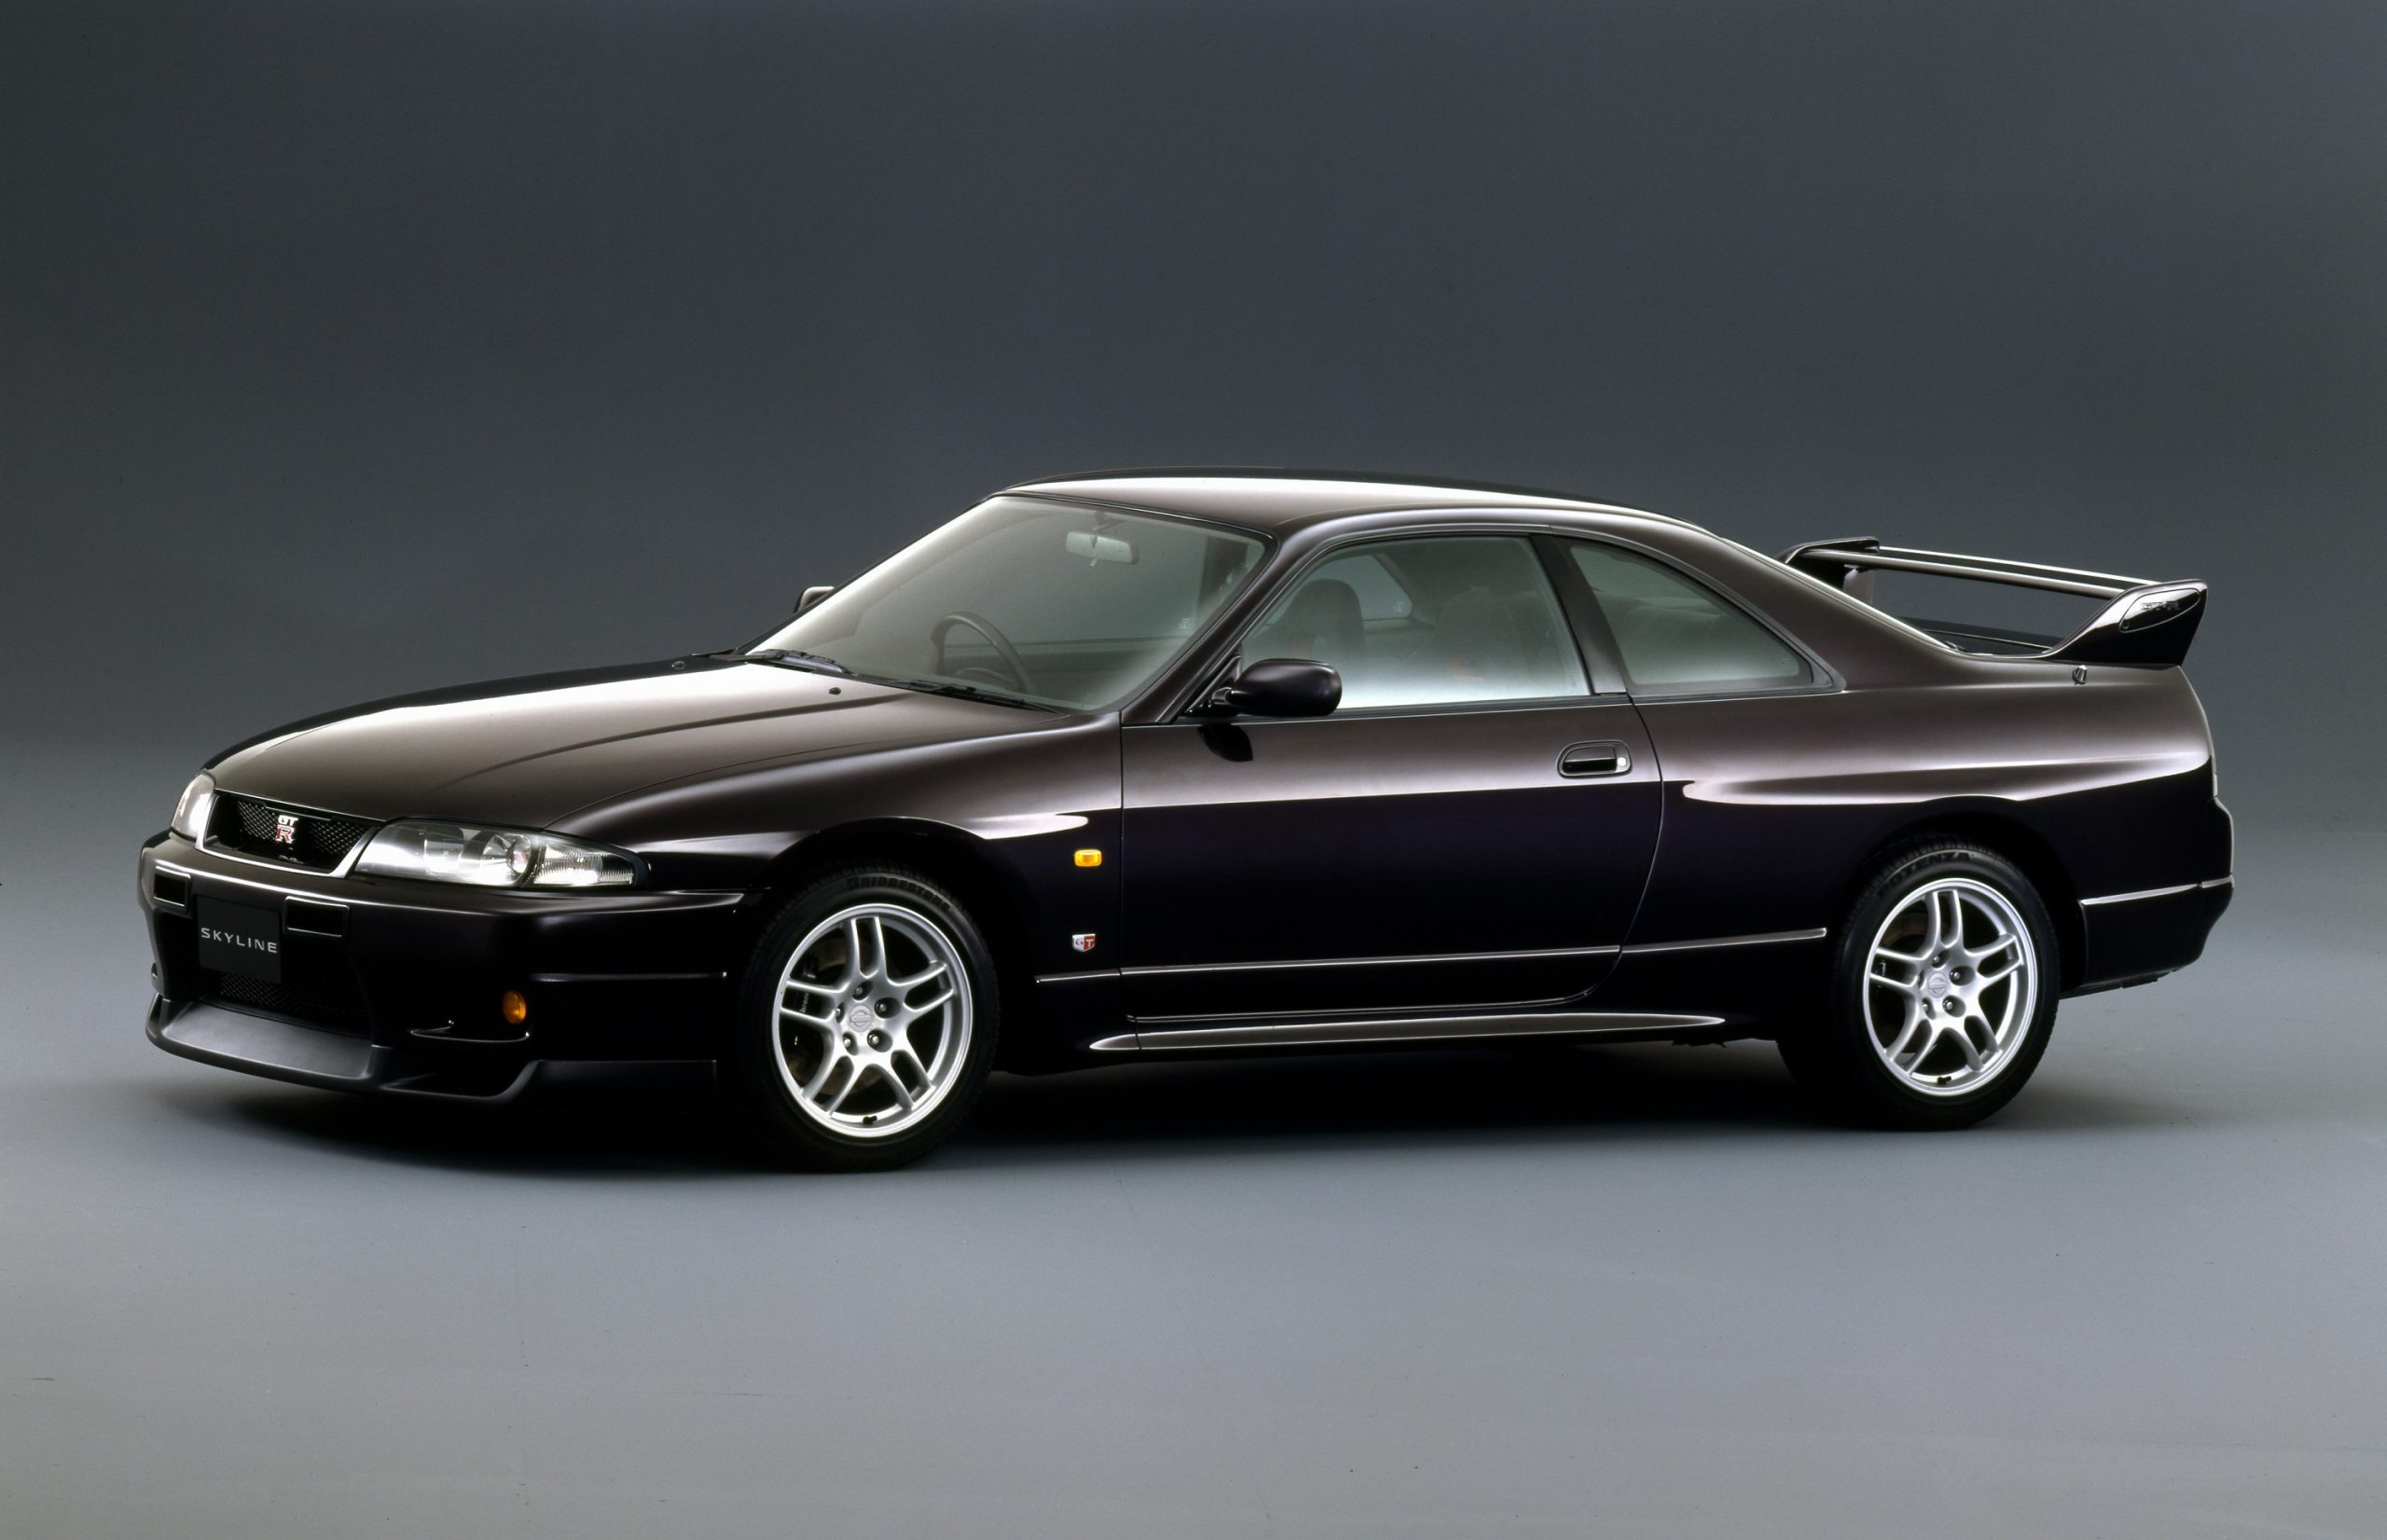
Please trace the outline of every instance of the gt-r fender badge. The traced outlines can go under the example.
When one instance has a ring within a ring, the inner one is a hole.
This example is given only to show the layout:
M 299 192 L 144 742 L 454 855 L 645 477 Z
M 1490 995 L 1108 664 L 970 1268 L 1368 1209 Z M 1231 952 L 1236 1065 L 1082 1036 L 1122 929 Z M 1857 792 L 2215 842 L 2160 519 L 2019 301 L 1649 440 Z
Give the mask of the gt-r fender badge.
M 1073 857 L 1074 865 L 1080 868 L 1098 868 L 1103 862 L 1103 852 L 1097 848 L 1082 848 L 1075 851 Z
M 1070 943 L 1074 951 L 1083 954 L 1092 952 L 1097 942 L 1096 933 L 1074 933 L 1070 939 Z

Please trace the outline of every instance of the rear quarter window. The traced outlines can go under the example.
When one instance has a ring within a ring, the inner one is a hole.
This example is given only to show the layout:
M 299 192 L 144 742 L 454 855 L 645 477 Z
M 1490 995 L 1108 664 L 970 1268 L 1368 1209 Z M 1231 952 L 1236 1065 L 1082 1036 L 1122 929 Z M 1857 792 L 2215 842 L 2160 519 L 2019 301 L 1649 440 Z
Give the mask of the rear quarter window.
M 1588 585 L 1614 639 L 1631 691 L 1646 694 L 1697 694 L 1800 687 L 1814 683 L 1814 673 L 1805 659 L 1758 621 L 1718 594 L 1661 562 L 1613 546 L 1570 542 L 1569 554 Z

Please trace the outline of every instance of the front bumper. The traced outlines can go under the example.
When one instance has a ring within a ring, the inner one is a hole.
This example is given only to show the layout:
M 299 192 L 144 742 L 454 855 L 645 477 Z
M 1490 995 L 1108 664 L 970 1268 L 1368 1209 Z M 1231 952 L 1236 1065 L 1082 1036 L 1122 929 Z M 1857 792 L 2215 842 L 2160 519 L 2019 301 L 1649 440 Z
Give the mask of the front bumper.
M 310 1026 L 290 1019 L 204 1002 L 178 1002 L 158 997 L 149 1013 L 146 1035 L 159 1048 L 198 1062 L 310 1087 L 497 1106 L 525 1097 L 614 1095 L 641 1100 L 699 1100 L 713 1090 L 715 1064 L 708 1060 L 642 1060 L 508 1059 L 461 1064 L 451 1055 L 396 1048 Z
M 147 1033 L 160 1048 L 203 1063 L 324 1088 L 495 1103 L 549 1090 L 630 1084 L 686 1089 L 710 1084 L 729 1013 L 744 894 L 726 892 L 519 893 L 332 876 L 227 857 L 166 833 L 145 845 L 139 862 L 139 895 L 153 949 L 157 994 Z M 283 921 L 281 984 L 262 984 L 201 967 L 193 911 L 205 898 L 277 910 Z M 518 1026 L 504 1023 L 497 1002 L 508 988 L 525 996 L 530 1013 Z

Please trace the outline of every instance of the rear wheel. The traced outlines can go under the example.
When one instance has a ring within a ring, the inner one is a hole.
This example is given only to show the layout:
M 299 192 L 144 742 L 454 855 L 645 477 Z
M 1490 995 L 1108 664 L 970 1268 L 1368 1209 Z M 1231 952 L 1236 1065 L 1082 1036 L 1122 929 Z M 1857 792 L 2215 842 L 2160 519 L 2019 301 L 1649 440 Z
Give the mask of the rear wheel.
M 855 867 L 826 873 L 790 900 L 768 927 L 750 964 L 727 1068 L 728 1094 L 752 1140 L 769 1157 L 812 1170 L 883 1169 L 914 1161 L 943 1141 L 969 1113 L 992 1063 L 1000 1005 L 994 969 L 982 934 L 961 905 L 925 876 L 895 867 Z
M 1780 1050 L 1796 1078 L 1835 1114 L 1868 1125 L 1909 1129 L 1960 1128 L 1988 1117 L 2019 1093 L 2045 1051 L 2054 1018 L 2058 957 L 2052 927 L 2031 882 L 2004 857 L 1967 842 L 1943 841 L 1911 846 L 1884 860 L 1856 902 L 1842 930 L 1826 1009 L 1817 1018 L 1781 1038 Z

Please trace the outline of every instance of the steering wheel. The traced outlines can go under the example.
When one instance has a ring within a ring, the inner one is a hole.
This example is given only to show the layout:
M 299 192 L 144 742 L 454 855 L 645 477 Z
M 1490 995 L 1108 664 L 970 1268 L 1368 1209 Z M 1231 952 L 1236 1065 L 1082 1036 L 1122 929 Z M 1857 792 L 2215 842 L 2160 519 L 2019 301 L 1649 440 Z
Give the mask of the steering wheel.
M 945 667 L 946 639 L 954 626 L 964 626 L 979 633 L 992 647 L 1000 662 L 1010 676 L 1007 683 L 1024 694 L 1031 689 L 1027 666 L 1017 648 L 992 622 L 973 612 L 954 612 L 944 616 L 930 629 L 929 638 L 934 651 L 937 672 L 953 672 Z M 987 669 L 973 669 L 981 673 L 992 673 Z

